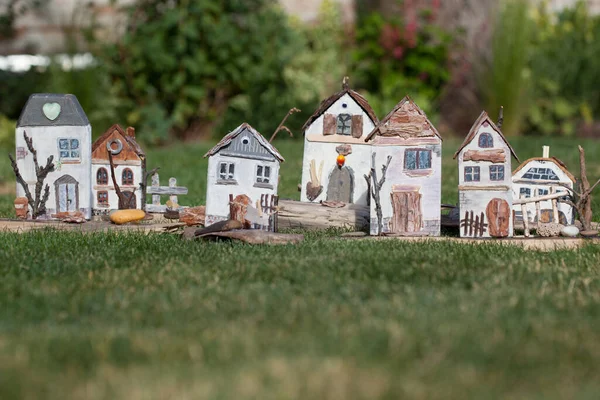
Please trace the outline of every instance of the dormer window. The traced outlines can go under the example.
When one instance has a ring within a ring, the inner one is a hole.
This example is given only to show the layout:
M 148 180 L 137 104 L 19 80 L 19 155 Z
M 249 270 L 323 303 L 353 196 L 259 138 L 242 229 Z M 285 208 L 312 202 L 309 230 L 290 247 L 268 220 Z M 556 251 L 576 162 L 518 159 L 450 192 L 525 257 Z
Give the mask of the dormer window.
M 482 148 L 491 148 L 494 146 L 493 141 L 492 135 L 488 133 L 482 133 L 479 137 L 479 147 Z
M 339 114 L 337 118 L 337 134 L 342 135 L 351 135 L 352 127 L 352 116 L 348 114 Z

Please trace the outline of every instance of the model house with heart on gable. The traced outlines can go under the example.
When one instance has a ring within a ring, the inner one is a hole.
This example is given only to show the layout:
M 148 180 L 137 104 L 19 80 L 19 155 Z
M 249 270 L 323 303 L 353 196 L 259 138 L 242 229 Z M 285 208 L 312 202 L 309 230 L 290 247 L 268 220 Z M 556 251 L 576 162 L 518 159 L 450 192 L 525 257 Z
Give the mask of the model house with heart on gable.
M 29 189 L 33 194 L 37 179 L 33 157 L 25 140 L 24 133 L 31 139 L 33 147 L 37 153 L 37 159 L 41 167 L 49 157 L 53 157 L 54 169 L 45 177 L 44 186 L 48 184 L 49 190 L 44 213 L 38 218 L 50 218 L 68 215 L 80 215 L 90 220 L 92 214 L 91 183 L 91 127 L 87 117 L 76 97 L 71 94 L 32 94 L 20 114 L 16 129 L 16 165 Z M 17 184 L 17 197 L 25 197 L 25 191 L 21 184 Z
M 143 181 L 145 154 L 135 139 L 135 130 L 132 126 L 124 130 L 116 123 L 94 142 L 92 146 L 92 175 L 93 215 L 102 215 L 119 208 L 119 199 L 112 178 L 109 157 L 110 151 L 115 169 L 115 178 L 121 191 L 127 198 L 128 202 L 133 208 L 142 209 L 144 198 L 144 194 L 140 192 L 140 185 Z
M 372 151 L 370 170 L 363 173 L 370 178 L 370 189 L 372 197 L 370 203 L 370 231 L 371 235 L 389 234 L 409 236 L 440 236 L 440 228 L 442 146 L 442 137 L 423 111 L 407 96 L 395 106 L 393 110 L 381 121 L 365 139 Z
M 233 205 L 239 205 L 240 212 L 244 215 L 238 216 L 242 221 L 249 220 L 262 229 L 274 230 L 276 215 L 270 213 L 275 211 L 274 202 L 277 196 L 278 190 L 280 163 L 285 160 L 278 151 L 257 131 L 248 124 L 243 123 L 227 135 L 203 157 L 208 157 L 208 166 L 205 227 L 228 219 L 239 219 L 231 213 Z
M 460 233 L 461 237 L 493 237 L 497 238 L 513 236 L 513 220 L 512 216 L 513 200 L 511 165 L 511 161 L 513 157 L 518 161 L 517 155 L 504 136 L 499 128 L 491 119 L 484 111 L 474 124 L 463 143 L 453 157 L 458 160 L 459 174 L 459 189 Z
M 371 149 L 369 144 L 365 143 L 365 138 L 375 127 L 378 122 L 377 116 L 365 98 L 354 90 L 350 89 L 345 78 L 341 91 L 324 100 L 303 126 L 304 138 L 304 150 L 301 187 L 301 201 L 309 202 L 332 201 L 365 205 L 369 203 L 368 187 L 363 175 L 370 167 Z

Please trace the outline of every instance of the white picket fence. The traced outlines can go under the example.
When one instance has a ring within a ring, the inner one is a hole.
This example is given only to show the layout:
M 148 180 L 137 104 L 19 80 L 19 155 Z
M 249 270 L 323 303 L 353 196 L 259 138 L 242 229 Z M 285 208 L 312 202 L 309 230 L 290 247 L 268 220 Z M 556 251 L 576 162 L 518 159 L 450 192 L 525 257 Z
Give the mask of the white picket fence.
M 159 173 L 152 174 L 152 185 L 148 187 L 147 194 L 152 194 L 152 204 L 146 204 L 146 211 L 152 213 L 165 213 L 167 209 L 167 206 L 161 204 L 161 195 L 168 195 L 171 202 L 178 204 L 178 195 L 183 195 L 188 194 L 188 188 L 177 186 L 177 182 L 176 178 L 172 177 L 169 180 L 169 186 L 160 186 Z M 181 207 L 180 205 L 179 209 L 183 209 L 188 207 Z

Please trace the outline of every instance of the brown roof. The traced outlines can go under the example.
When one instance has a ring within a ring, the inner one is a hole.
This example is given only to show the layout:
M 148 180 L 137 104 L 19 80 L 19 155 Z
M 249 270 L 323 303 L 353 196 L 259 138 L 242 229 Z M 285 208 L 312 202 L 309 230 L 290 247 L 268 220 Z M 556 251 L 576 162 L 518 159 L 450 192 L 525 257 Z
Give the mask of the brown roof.
M 309 118 L 303 126 L 302 129 L 304 131 L 317 119 L 324 113 L 337 101 L 347 93 L 367 114 L 375 125 L 378 123 L 378 119 L 374 111 L 365 98 L 357 92 L 347 87 L 346 86 L 343 90 L 322 101 L 322 102 L 315 112 Z
M 405 96 L 394 108 L 394 109 L 387 114 L 379 123 L 367 137 L 364 142 L 371 140 L 375 136 L 382 133 L 381 131 L 384 126 L 389 123 L 393 116 L 407 103 L 413 106 L 417 112 L 419 114 L 423 117 L 433 133 L 436 136 L 441 140 L 443 139 L 433 124 L 429 120 L 424 112 L 420 108 L 409 96 Z M 402 135 L 401 128 L 397 135 L 400 136 Z M 414 136 L 410 131 L 407 136 Z
M 500 136 L 509 148 L 513 157 L 520 163 L 519 159 L 514 150 L 510 144 L 504 136 L 501 131 L 489 116 L 486 111 L 483 111 L 473 125 L 470 131 L 462 144 L 453 156 L 454 160 L 462 150 L 473 140 L 482 124 L 487 121 L 492 127 Z
M 535 157 L 529 159 L 525 161 L 521 164 L 513 171 L 513 175 L 514 175 L 521 170 L 524 169 L 527 164 L 533 161 L 540 161 L 551 162 L 558 166 L 569 178 L 572 182 L 576 182 L 575 176 L 569 171 L 564 163 L 559 159 L 555 157 L 543 158 L 545 157 Z
M 231 132 L 226 135 L 222 140 L 204 155 L 204 157 L 212 156 L 231 143 L 233 139 L 246 129 L 258 140 L 260 144 L 266 148 L 270 153 L 282 162 L 285 161 L 281 154 L 257 131 L 251 126 L 247 123 L 243 123 Z
M 139 157 L 145 157 L 145 154 L 135 139 L 135 137 L 130 136 L 123 130 L 119 124 L 114 124 L 104 133 L 92 144 L 92 153 L 95 153 L 98 148 L 105 143 L 112 134 L 116 131 L 125 141 L 129 148 L 129 150 L 136 154 Z

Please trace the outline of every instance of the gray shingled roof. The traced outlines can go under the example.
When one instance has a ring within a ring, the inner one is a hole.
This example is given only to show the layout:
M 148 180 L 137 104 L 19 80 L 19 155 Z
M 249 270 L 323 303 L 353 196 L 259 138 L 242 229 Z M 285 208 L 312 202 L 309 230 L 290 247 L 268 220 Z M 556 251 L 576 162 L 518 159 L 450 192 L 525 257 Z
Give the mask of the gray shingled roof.
M 69 94 L 32 94 L 24 107 L 18 120 L 17 127 L 38 126 L 85 126 L 90 124 L 88 119 L 75 95 Z M 45 103 L 58 103 L 60 106 L 60 112 L 57 118 L 52 121 L 44 115 L 43 108 Z

